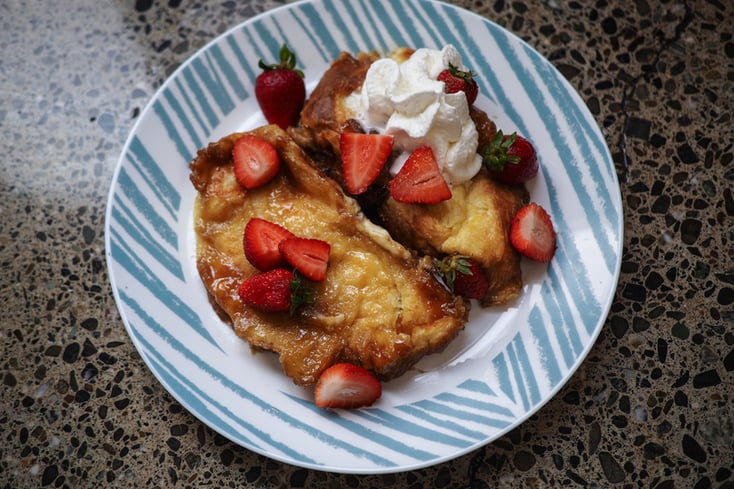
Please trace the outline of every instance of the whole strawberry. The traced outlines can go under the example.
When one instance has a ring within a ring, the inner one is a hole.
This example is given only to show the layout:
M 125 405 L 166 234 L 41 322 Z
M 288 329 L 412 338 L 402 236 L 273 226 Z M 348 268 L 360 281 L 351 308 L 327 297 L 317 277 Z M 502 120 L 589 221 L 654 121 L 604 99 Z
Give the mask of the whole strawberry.
M 522 184 L 534 177 L 538 173 L 539 165 L 536 150 L 527 139 L 515 133 L 504 135 L 500 129 L 495 135 L 489 146 L 485 147 L 480 151 L 484 163 L 492 174 L 498 179 L 508 184 Z
M 255 80 L 255 92 L 256 98 L 267 121 L 272 124 L 276 124 L 284 129 L 295 124 L 305 101 L 306 94 L 303 72 L 295 68 L 296 62 L 295 54 L 284 43 L 279 54 L 280 61 L 276 64 L 267 64 L 260 60 L 258 66 L 264 70 Z
M 438 75 L 437 80 L 444 82 L 444 91 L 447 93 L 456 93 L 460 91 L 466 92 L 465 93 L 469 107 L 474 103 L 478 95 L 479 88 L 474 78 L 474 73 L 470 71 L 464 71 L 449 63 L 449 68 L 444 70 Z
M 442 278 L 449 289 L 454 293 L 470 299 L 477 299 L 481 300 L 485 295 L 489 287 L 489 283 L 480 266 L 477 262 L 468 256 L 460 255 L 452 255 L 443 258 L 434 260 L 434 265 L 438 274 Z
M 276 268 L 271 270 L 258 273 L 247 278 L 239 287 L 238 294 L 243 303 L 262 312 L 289 312 L 292 316 L 299 305 L 313 303 L 312 290 L 306 287 L 299 274 L 283 268 Z

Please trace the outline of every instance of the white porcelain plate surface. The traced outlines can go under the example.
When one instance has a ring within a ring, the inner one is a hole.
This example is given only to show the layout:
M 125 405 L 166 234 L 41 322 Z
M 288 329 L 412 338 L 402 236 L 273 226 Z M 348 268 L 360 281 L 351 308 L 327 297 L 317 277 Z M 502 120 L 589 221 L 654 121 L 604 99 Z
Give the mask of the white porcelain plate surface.
M 622 239 L 622 208 L 616 173 L 604 140 L 585 104 L 557 70 L 527 44 L 493 23 L 468 11 L 434 1 L 316 0 L 290 4 L 261 14 L 219 36 L 182 65 L 163 85 L 140 116 L 124 148 L 111 187 L 106 218 L 106 252 L 112 289 L 126 329 L 150 370 L 177 400 L 208 426 L 245 448 L 297 466 L 344 473 L 387 473 L 419 468 L 455 458 L 495 439 L 523 422 L 559 390 L 587 355 L 603 325 L 615 291 L 620 268 Z M 207 143 L 235 131 L 251 129 L 264 123 L 252 90 L 259 59 L 274 60 L 283 41 L 295 49 L 310 91 L 339 52 L 387 51 L 400 46 L 439 48 L 450 43 L 459 49 L 467 66 L 477 73 L 481 94 L 477 102 L 505 132 L 519 131 L 538 147 L 542 171 L 529 187 L 531 198 L 549 210 L 558 232 L 558 250 L 550 266 L 524 262 L 525 286 L 521 300 L 511 307 L 482 310 L 475 305 L 465 331 L 443 353 L 422 359 L 416 370 L 384 385 L 384 396 L 370 409 L 325 412 L 312 404 L 312 391 L 295 386 L 282 372 L 274 354 L 253 354 L 214 313 L 196 271 L 192 215 L 195 192 L 189 181 L 188 161 Z

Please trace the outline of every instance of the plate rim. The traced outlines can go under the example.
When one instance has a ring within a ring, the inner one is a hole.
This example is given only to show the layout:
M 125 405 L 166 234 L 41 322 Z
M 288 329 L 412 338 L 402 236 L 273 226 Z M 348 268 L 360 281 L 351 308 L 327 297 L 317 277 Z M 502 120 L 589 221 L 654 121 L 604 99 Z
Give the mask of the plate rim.
M 295 9 L 306 4 L 324 4 L 323 0 L 301 0 L 267 10 L 229 28 L 203 45 L 184 60 L 155 91 L 133 125 L 127 138 L 115 167 L 107 200 L 105 216 L 105 252 L 108 275 L 116 306 L 128 334 L 150 371 L 164 388 L 195 417 L 213 430 L 231 440 L 231 435 L 203 421 L 199 415 L 177 391 L 171 389 L 170 385 L 143 351 L 144 347 L 130 325 L 122 306 L 119 287 L 116 281 L 110 239 L 113 203 L 121 172 L 133 138 L 152 111 L 153 104 L 160 98 L 163 91 L 198 57 L 241 29 L 246 29 L 252 24 L 268 17 L 275 17 L 284 11 Z M 422 468 L 453 460 L 493 441 L 519 426 L 543 407 L 569 382 L 594 346 L 611 309 L 621 270 L 623 247 L 624 220 L 622 203 L 617 178 L 615 173 L 612 179 L 617 183 L 616 192 L 610 192 L 615 202 L 610 202 L 618 211 L 618 219 L 615 226 L 618 238 L 615 251 L 616 263 L 612 273 L 610 290 L 605 294 L 601 308 L 602 312 L 583 349 L 563 377 L 540 402 L 532 406 L 504 428 L 498 431 L 493 438 L 478 441 L 460 450 L 422 463 L 415 463 L 409 466 L 368 468 L 362 469 L 333 467 L 299 462 L 279 454 L 233 441 L 246 449 L 285 463 L 320 471 L 356 474 L 373 474 L 397 472 Z M 589 111 L 580 95 L 550 62 L 525 41 L 488 18 L 454 5 L 430 0 L 415 0 L 414 4 L 437 4 L 442 8 L 448 8 L 490 24 L 529 49 L 556 70 L 560 83 L 568 85 L 569 95 L 585 111 Z M 606 141 L 602 137 L 607 161 L 612 162 Z M 596 130 L 602 135 L 595 120 Z

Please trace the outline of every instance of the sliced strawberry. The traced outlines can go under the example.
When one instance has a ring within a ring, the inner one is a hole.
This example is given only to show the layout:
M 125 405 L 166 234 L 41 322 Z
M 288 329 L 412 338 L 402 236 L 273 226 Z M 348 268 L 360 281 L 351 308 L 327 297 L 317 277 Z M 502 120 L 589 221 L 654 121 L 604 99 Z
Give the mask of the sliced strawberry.
M 266 271 L 284 265 L 284 259 L 278 247 L 282 240 L 297 237 L 285 228 L 275 223 L 259 218 L 252 218 L 247 224 L 244 231 L 243 240 L 243 246 L 245 255 L 249 262 L 256 268 L 261 271 Z
M 512 244 L 520 253 L 529 258 L 541 262 L 549 262 L 554 255 L 556 247 L 556 235 L 549 214 L 539 205 L 533 202 L 519 209 L 514 217 L 510 229 L 510 239 Z
M 397 201 L 407 203 L 434 204 L 451 198 L 451 191 L 440 171 L 432 150 L 429 146 L 423 146 L 416 149 L 409 157 L 398 173 L 390 182 L 390 191 L 393 198 Z
M 347 409 L 363 407 L 371 405 L 381 396 L 382 390 L 379 380 L 370 372 L 362 367 L 347 363 L 338 363 L 328 368 L 321 374 L 314 391 L 314 399 L 317 406 L 323 408 L 343 408 Z
M 264 312 L 278 312 L 289 311 L 291 307 L 291 284 L 293 281 L 293 273 L 289 270 L 281 268 L 259 273 L 249 277 L 240 286 L 238 292 L 240 298 L 247 305 Z
M 438 273 L 452 292 L 467 298 L 474 299 L 483 299 L 489 287 L 487 278 L 478 262 L 468 256 L 458 255 L 451 255 L 439 260 L 434 260 L 434 265 Z
M 343 175 L 348 192 L 355 196 L 365 192 L 378 176 L 390 155 L 393 145 L 394 137 L 390 135 L 343 132 L 340 137 L 340 147 Z
M 279 171 L 280 163 L 278 155 L 274 146 L 269 142 L 253 135 L 248 134 L 241 137 L 235 142 L 232 153 L 234 166 L 234 172 L 236 177 L 241 184 L 248 189 L 252 189 L 260 186 L 271 180 Z
M 283 240 L 279 245 L 279 249 L 286 261 L 290 264 L 305 277 L 313 281 L 321 281 L 325 279 L 328 266 L 331 245 L 323 240 L 296 237 Z

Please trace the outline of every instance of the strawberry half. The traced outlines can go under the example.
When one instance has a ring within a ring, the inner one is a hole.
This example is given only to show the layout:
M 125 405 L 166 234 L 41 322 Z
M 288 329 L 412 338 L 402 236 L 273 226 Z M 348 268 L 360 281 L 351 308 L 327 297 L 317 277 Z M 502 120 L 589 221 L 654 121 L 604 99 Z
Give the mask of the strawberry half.
M 295 69 L 296 61 L 296 55 L 284 43 L 279 53 L 279 63 L 273 64 L 267 64 L 260 60 L 258 66 L 264 70 L 255 80 L 255 96 L 267 121 L 272 124 L 276 124 L 284 130 L 289 126 L 295 125 L 305 101 L 306 94 L 303 71 Z
M 267 271 L 281 266 L 285 263 L 283 256 L 279 249 L 279 243 L 285 239 L 297 237 L 285 228 L 275 223 L 259 218 L 251 218 L 245 227 L 243 238 L 243 246 L 245 255 L 249 262 L 256 268 L 261 271 Z
M 355 196 L 365 192 L 378 176 L 390 155 L 392 150 L 394 138 L 392 135 L 358 133 L 348 132 L 342 132 L 340 138 L 340 149 L 343 175 L 348 192 Z
M 326 275 L 331 247 L 329 243 L 322 240 L 296 237 L 285 239 L 279 243 L 279 249 L 285 260 L 297 270 L 305 277 L 313 281 L 321 281 L 325 279 Z
M 250 134 L 246 134 L 235 141 L 232 153 L 234 169 L 234 173 L 237 179 L 245 188 L 250 189 L 256 188 L 263 185 L 269 181 L 278 173 L 280 166 L 280 162 L 279 157 L 275 148 L 271 143 L 263 139 Z
M 510 229 L 510 240 L 515 249 L 523 255 L 531 259 L 541 262 L 549 262 L 554 255 L 556 247 L 556 235 L 549 214 L 539 205 L 533 202 L 519 209 L 514 217 Z
M 347 363 L 339 363 L 331 366 L 322 373 L 315 387 L 314 394 L 315 405 L 322 408 L 342 408 L 346 409 L 363 407 L 371 405 L 381 396 L 382 390 L 379 380 L 370 372 L 362 367 Z
M 390 193 L 397 202 L 427 204 L 434 204 L 451 198 L 451 191 L 440 171 L 432 150 L 429 146 L 423 146 L 416 149 L 409 157 L 398 173 L 390 182 Z
M 437 272 L 446 284 L 449 289 L 454 293 L 470 299 L 483 299 L 489 287 L 488 281 L 479 264 L 470 257 L 462 255 L 451 255 L 439 260 L 435 258 L 434 263 Z
M 438 75 L 437 80 L 444 82 L 444 91 L 447 93 L 456 93 L 460 91 L 464 91 L 469 107 L 474 103 L 478 95 L 479 90 L 478 85 L 474 79 L 475 74 L 470 71 L 464 71 L 449 63 L 449 68 L 444 70 Z

